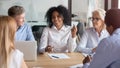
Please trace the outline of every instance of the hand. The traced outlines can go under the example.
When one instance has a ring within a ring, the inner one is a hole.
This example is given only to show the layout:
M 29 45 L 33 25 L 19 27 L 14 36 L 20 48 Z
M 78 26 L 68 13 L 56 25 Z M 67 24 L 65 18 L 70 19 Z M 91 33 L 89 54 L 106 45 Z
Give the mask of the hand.
M 92 57 L 90 56 L 89 56 L 85 57 L 85 59 L 83 60 L 83 64 L 88 63 L 92 60 Z
M 72 37 L 73 39 L 76 35 L 77 31 L 77 26 L 76 28 L 75 24 L 71 30 Z
M 45 52 L 49 52 L 49 53 L 53 51 L 53 47 L 49 45 L 45 48 Z
M 92 49 L 92 53 L 96 52 L 96 47 Z

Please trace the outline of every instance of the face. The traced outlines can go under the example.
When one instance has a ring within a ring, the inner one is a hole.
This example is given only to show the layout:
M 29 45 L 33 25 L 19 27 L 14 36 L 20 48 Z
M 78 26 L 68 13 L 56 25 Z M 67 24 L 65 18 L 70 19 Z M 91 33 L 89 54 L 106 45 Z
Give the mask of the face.
M 59 28 L 63 26 L 63 17 L 56 11 L 55 10 L 52 14 L 52 20 L 53 24 L 57 27 L 55 28 Z
M 104 22 L 101 18 L 98 12 L 96 11 L 94 12 L 93 13 L 92 19 L 93 27 L 96 29 L 100 29 L 103 25 Z
M 18 27 L 22 26 L 24 23 L 25 17 L 25 13 L 22 13 L 22 14 L 15 16 L 14 19 L 16 20 L 17 24 Z

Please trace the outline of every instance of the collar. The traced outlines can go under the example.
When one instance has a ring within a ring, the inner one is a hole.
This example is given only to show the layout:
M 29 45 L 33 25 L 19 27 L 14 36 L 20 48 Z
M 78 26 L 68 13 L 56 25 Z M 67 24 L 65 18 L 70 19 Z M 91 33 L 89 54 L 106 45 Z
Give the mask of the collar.
M 52 28 L 58 31 L 62 31 L 66 31 L 66 26 L 64 24 L 60 30 L 57 29 L 56 26 L 53 25 Z
M 104 34 L 106 29 L 102 29 L 102 32 L 101 30 L 100 35 Z M 96 33 L 97 33 L 98 36 L 98 32 L 94 29 L 96 28 L 91 29 Z

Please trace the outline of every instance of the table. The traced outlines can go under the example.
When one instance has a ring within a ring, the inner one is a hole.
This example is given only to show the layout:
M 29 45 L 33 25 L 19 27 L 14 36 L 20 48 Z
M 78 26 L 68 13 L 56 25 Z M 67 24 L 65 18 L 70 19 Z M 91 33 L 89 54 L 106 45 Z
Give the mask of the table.
M 38 57 L 36 61 L 26 61 L 26 65 L 27 64 L 29 68 L 36 68 L 34 67 L 38 68 L 36 67 L 45 68 L 69 68 L 69 66 L 76 65 L 77 64 L 81 64 L 83 59 L 84 59 L 84 56 L 80 53 L 64 53 L 70 57 L 69 59 L 52 59 L 47 55 L 49 54 L 46 53 L 38 55 Z

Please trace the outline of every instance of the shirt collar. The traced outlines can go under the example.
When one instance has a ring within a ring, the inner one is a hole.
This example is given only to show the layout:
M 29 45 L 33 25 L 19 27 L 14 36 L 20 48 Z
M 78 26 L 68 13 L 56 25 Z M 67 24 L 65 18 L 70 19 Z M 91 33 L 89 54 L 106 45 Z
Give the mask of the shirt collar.
M 56 26 L 53 25 L 52 28 L 58 31 L 66 31 L 66 26 L 64 24 L 60 30 L 57 30 Z
M 106 29 L 102 29 L 102 32 L 101 30 L 100 35 L 104 34 Z M 98 32 L 96 32 L 95 28 L 93 28 L 93 31 L 97 33 L 97 34 L 98 36 Z
M 22 28 L 25 24 L 25 22 L 22 26 L 18 27 L 17 31 Z

